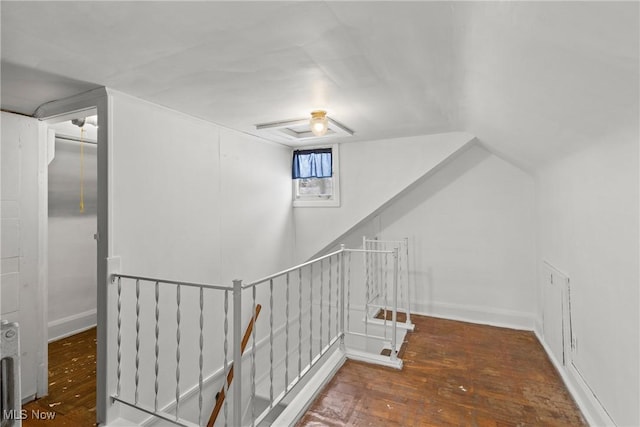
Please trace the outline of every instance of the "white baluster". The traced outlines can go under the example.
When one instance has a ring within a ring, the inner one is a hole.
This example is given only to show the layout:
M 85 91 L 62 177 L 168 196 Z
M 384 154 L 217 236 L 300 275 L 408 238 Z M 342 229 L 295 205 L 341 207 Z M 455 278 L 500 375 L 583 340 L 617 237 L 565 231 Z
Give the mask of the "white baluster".
M 319 322 L 320 320 L 319 333 L 320 351 L 322 355 L 323 349 L 323 293 L 323 261 L 325 260 L 320 260 L 320 305 L 319 303 L 320 309 L 320 313 Z
M 342 253 L 336 255 L 337 262 L 336 263 L 336 284 L 335 288 L 336 306 L 336 336 L 339 334 L 342 327 L 340 320 L 341 318 L 341 312 L 345 308 L 341 304 L 340 293 L 340 289 L 342 285 L 341 267 L 342 259 Z
M 285 328 L 285 391 L 288 392 L 289 382 L 289 314 L 290 282 L 290 278 L 289 273 L 286 273 L 286 306 L 285 315 L 286 319 Z
M 371 275 L 370 270 L 370 257 L 368 252 L 365 252 L 364 255 L 365 279 L 365 314 L 364 318 L 365 328 L 364 326 L 365 331 L 365 335 L 369 336 L 368 335 L 368 325 L 369 310 L 370 288 L 371 283 L 370 278 Z
M 409 257 L 408 238 L 404 238 L 405 246 L 405 251 L 406 273 L 406 284 L 407 288 L 406 303 L 406 318 L 405 322 L 409 324 L 411 323 L 410 316 L 410 280 L 409 261 Z
M 233 399 L 233 416 L 232 425 L 239 427 L 242 423 L 242 347 L 241 349 L 242 333 L 243 328 L 241 315 L 242 303 L 242 282 L 239 280 L 233 280 L 233 309 L 234 313 L 233 336 L 233 356 L 234 376 Z M 255 294 L 255 286 L 254 288 L 254 296 Z M 254 342 L 255 344 L 255 335 Z
M 299 287 L 298 286 L 299 292 L 299 312 L 298 339 L 299 337 L 298 346 L 298 378 L 300 378 L 302 369 L 301 361 L 302 347 L 302 268 L 298 269 Z
M 347 275 L 347 307 L 346 311 L 347 319 L 346 331 L 350 331 L 350 308 L 351 286 L 351 252 L 347 252 L 347 266 L 348 270 Z
M 309 295 L 310 299 L 309 314 L 309 364 L 311 365 L 313 358 L 313 350 L 312 346 L 313 340 L 313 327 L 312 329 L 313 321 L 313 264 L 309 264 Z
M 203 351 L 204 339 L 203 335 L 204 315 L 203 316 L 204 308 L 204 303 L 203 292 L 204 290 L 201 286 L 199 295 L 200 313 L 199 324 L 200 328 L 199 343 L 199 367 L 198 398 L 199 418 L 198 424 L 202 426 L 202 420 L 203 398 L 202 394 L 203 392 Z
M 251 369 L 251 410 L 252 416 L 251 420 L 251 425 L 255 427 L 256 414 L 256 410 L 255 406 L 256 400 L 256 354 L 257 350 L 256 345 L 256 336 L 257 322 L 254 321 L 254 324 L 252 330 L 252 346 Z M 252 316 L 255 316 L 256 308 L 256 288 L 255 284 L 252 288 Z M 239 406 L 240 402 L 237 403 Z
M 159 383 L 158 379 L 159 375 L 159 312 L 159 284 L 156 280 L 155 285 L 155 361 L 154 368 L 155 366 L 154 389 L 154 411 L 158 411 L 158 399 Z
M 403 265 L 403 257 L 404 251 L 400 250 L 398 252 L 398 272 L 399 294 L 399 303 L 402 307 L 402 303 L 405 301 L 403 295 L 404 294 L 403 289 L 404 288 L 403 283 L 404 283 L 403 278 L 404 277 L 403 272 L 402 263 Z M 400 243 L 399 245 L 398 243 L 398 248 L 401 249 L 402 243 Z
M 176 403 L 176 410 L 175 417 L 177 421 L 179 418 L 180 392 L 180 349 L 181 334 L 180 327 L 181 316 L 180 307 L 181 300 L 180 291 L 180 285 L 176 285 L 176 300 L 177 304 L 176 317 L 176 325 L 177 323 L 176 332 L 176 387 L 175 391 Z
M 225 290 L 224 293 L 224 322 L 223 329 L 224 327 L 223 366 L 224 370 L 223 385 L 225 399 L 223 403 L 224 419 L 224 423 L 225 427 L 228 425 L 228 402 L 229 398 L 228 393 L 228 388 L 229 384 L 226 380 L 229 368 L 228 359 L 228 319 L 229 297 L 229 292 Z
M 117 282 L 117 345 L 117 381 L 116 394 L 119 398 L 121 390 L 121 343 L 122 339 L 121 334 L 121 307 L 122 305 L 121 300 L 122 290 L 121 279 L 122 278 L 118 277 Z
M 384 317 L 384 336 L 386 340 L 387 334 L 387 314 L 388 302 L 387 297 L 388 291 L 387 293 L 388 283 L 388 254 L 379 254 L 384 257 L 384 313 L 383 311 Z
M 269 283 L 270 289 L 270 321 L 269 334 L 270 356 L 270 366 L 269 370 L 270 386 L 270 408 L 273 408 L 273 359 L 274 361 L 273 354 L 273 294 L 273 279 L 270 279 Z
M 331 331 L 332 309 L 332 299 L 331 301 L 332 293 L 332 257 L 329 257 L 328 262 L 329 260 L 329 266 L 328 271 L 329 275 L 328 298 L 328 332 L 327 330 L 328 338 L 327 342 L 331 343 Z
M 139 356 L 140 340 L 139 336 L 140 326 L 140 287 L 139 278 L 136 281 L 136 304 L 135 308 L 136 312 L 136 333 L 135 350 L 136 348 L 135 357 L 135 382 L 134 403 L 137 404 L 139 395 L 138 391 L 139 383 Z
M 338 266 L 339 272 L 338 276 L 339 278 L 339 286 L 337 286 L 337 301 L 339 301 L 339 327 L 337 333 L 340 337 L 340 346 L 343 351 L 345 350 L 344 336 L 345 326 L 344 318 L 345 306 L 345 294 L 344 290 L 345 286 L 345 278 L 344 253 L 345 245 L 341 243 L 341 248 L 342 252 L 340 252 L 339 257 L 339 262 Z
M 396 247 L 393 254 L 394 261 L 393 280 L 393 301 L 392 324 L 392 343 L 391 360 L 397 360 L 397 316 L 398 280 L 398 248 Z

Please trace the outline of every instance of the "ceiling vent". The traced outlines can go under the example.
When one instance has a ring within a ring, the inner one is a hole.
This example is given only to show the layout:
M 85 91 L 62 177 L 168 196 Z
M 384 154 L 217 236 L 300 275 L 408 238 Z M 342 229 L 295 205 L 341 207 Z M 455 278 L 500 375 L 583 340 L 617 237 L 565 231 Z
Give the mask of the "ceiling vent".
M 350 129 L 334 120 L 326 116 L 328 127 L 326 133 L 321 136 L 317 136 L 311 131 L 309 119 L 301 119 L 273 122 L 256 125 L 256 130 L 266 138 L 268 139 L 287 144 L 296 143 L 307 143 L 334 137 L 344 137 L 351 136 L 355 133 Z

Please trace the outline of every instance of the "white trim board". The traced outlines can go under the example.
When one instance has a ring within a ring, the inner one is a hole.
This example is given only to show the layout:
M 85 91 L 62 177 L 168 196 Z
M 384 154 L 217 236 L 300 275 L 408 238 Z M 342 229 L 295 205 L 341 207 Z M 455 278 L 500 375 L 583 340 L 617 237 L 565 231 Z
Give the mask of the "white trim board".
M 534 331 L 535 317 L 534 313 L 526 313 L 503 309 L 490 308 L 477 306 L 441 303 L 436 303 L 427 304 L 412 304 L 411 310 L 411 314 L 435 317 L 446 319 L 513 329 L 521 330 Z
M 96 309 L 92 309 L 87 311 L 52 321 L 48 322 L 48 341 L 49 343 L 84 331 L 96 326 Z

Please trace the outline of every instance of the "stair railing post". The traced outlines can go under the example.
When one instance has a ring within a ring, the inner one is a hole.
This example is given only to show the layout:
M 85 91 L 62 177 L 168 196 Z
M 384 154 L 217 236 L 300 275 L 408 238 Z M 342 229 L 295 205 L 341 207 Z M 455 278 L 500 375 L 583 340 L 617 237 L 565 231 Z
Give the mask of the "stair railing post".
M 242 390 L 241 386 L 242 382 L 242 351 L 241 346 L 243 325 L 242 324 L 241 310 L 242 308 L 242 280 L 233 280 L 233 367 L 234 371 L 233 392 L 233 426 L 242 426 Z
M 345 324 L 344 320 L 345 316 L 345 297 L 346 293 L 345 286 L 345 245 L 341 243 L 340 264 L 340 277 L 339 281 L 341 290 L 340 291 L 340 346 L 341 350 L 345 351 Z
M 397 339 L 397 322 L 398 288 L 398 272 L 399 254 L 399 250 L 397 246 L 393 250 L 394 263 L 393 278 L 393 301 L 392 324 L 392 339 L 391 360 L 397 360 L 397 349 L 396 345 Z
M 411 324 L 410 313 L 411 309 L 410 304 L 411 299 L 410 298 L 410 282 L 409 259 L 409 250 L 408 246 L 409 242 L 408 236 L 404 238 L 405 248 L 405 252 L 406 274 L 405 272 L 406 278 L 406 318 L 405 323 Z

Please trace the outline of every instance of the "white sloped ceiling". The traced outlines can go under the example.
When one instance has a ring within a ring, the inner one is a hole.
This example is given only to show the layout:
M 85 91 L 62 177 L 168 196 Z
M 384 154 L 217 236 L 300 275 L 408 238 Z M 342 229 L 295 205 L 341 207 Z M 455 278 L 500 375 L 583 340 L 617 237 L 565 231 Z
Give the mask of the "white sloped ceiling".
M 572 153 L 590 144 L 632 132 L 638 137 L 640 57 L 639 2 L 475 2 L 456 6 L 456 35 L 458 102 L 462 126 L 489 146 L 527 169 L 532 169 L 556 157 Z

